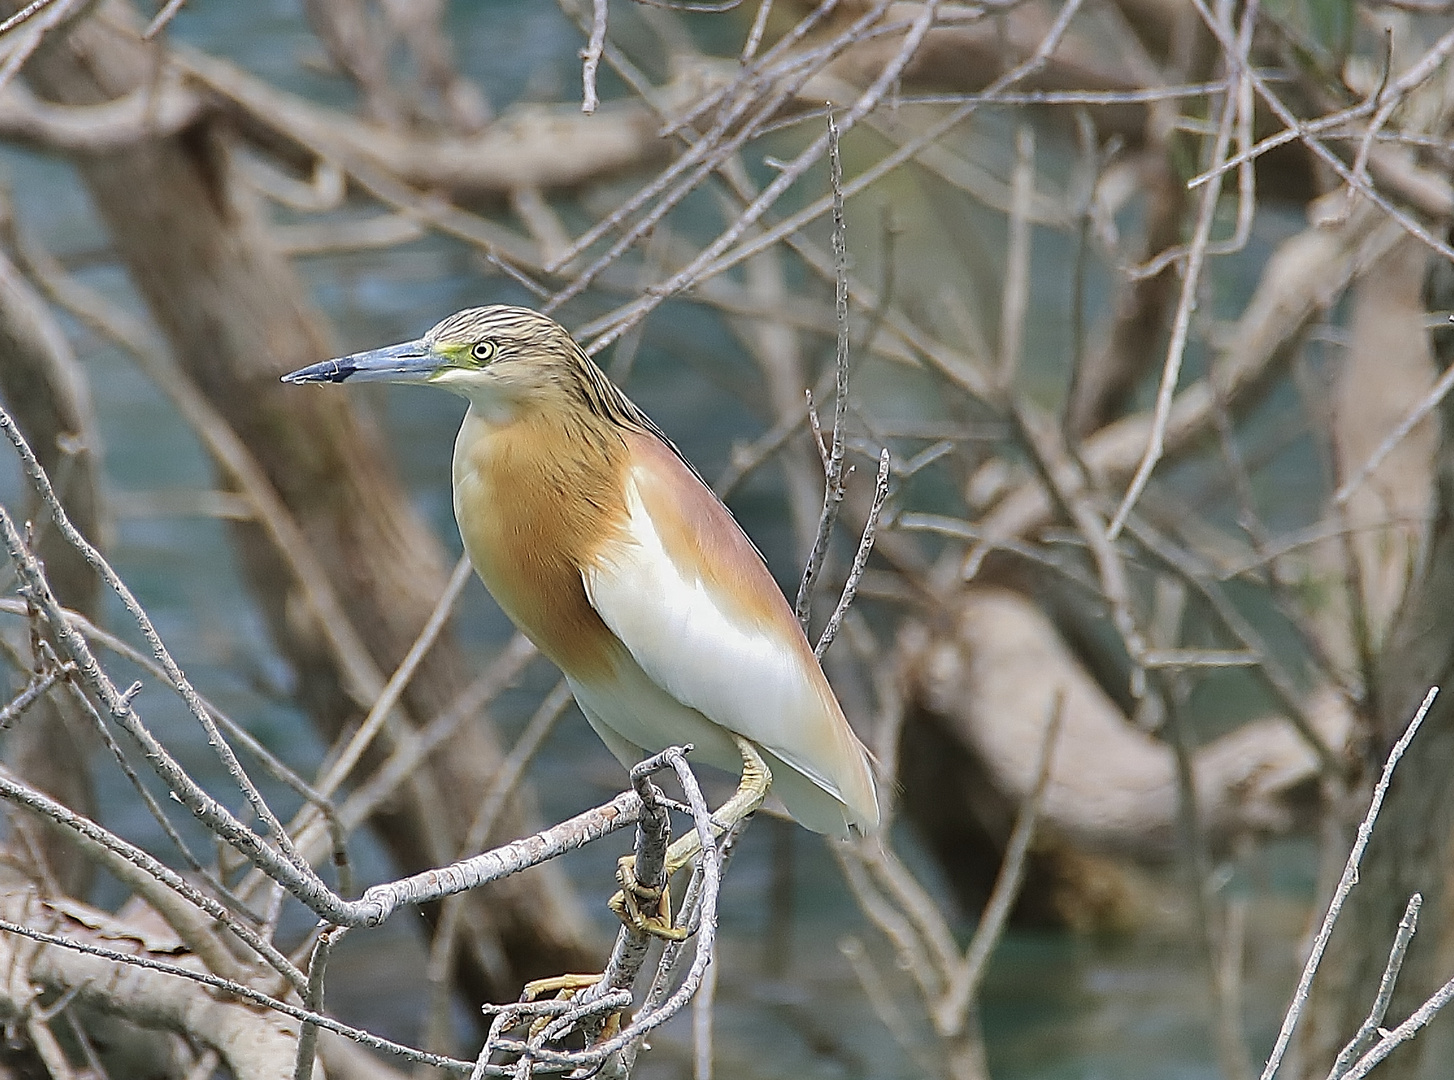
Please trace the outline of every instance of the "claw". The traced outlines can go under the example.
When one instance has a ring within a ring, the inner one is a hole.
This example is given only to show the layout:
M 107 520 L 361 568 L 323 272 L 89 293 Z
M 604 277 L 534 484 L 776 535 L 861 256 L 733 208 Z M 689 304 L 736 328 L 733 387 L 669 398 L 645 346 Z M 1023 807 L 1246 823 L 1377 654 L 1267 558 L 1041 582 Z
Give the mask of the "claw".
M 673 925 L 669 895 L 669 885 L 665 883 L 659 888 L 646 887 L 636 880 L 634 872 L 634 857 L 627 855 L 618 860 L 617 878 L 622 887 L 608 902 L 609 907 L 629 928 L 670 941 L 682 941 L 688 936 L 687 928 Z
M 599 982 L 602 976 L 598 974 L 564 974 L 557 976 L 533 980 L 525 984 L 521 997 L 522 1003 L 536 1000 L 543 994 L 563 994 L 572 996 L 579 991 Z
M 546 994 L 555 994 L 559 1000 L 569 1000 L 582 990 L 586 989 L 600 982 L 602 974 L 563 974 L 558 976 L 534 980 L 526 983 L 521 994 L 521 1002 L 533 1001 Z M 619 1032 L 622 1025 L 622 1014 L 618 1011 L 608 1015 L 598 1040 L 609 1039 Z M 548 1016 L 540 1016 L 531 1023 L 527 1038 L 534 1039 L 556 1018 Z
M 626 856 L 618 861 L 617 878 L 623 888 L 608 901 L 609 907 L 629 928 L 671 941 L 682 941 L 689 935 L 686 928 L 673 925 L 667 883 L 658 889 L 642 885 L 634 876 L 634 856 Z M 718 835 L 753 813 L 762 803 L 771 783 L 771 773 L 757 749 L 747 739 L 732 735 L 743 760 L 743 770 L 737 792 L 713 814 L 712 833 Z M 665 858 L 665 878 L 688 865 L 701 850 L 701 840 L 694 829 L 686 833 L 668 846 Z

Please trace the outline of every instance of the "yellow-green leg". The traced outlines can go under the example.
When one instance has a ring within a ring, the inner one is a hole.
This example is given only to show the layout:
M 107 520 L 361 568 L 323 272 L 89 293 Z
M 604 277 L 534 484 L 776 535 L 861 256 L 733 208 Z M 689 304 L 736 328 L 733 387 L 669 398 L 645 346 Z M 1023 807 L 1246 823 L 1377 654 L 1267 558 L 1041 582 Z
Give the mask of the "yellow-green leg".
M 628 927 L 669 940 L 677 941 L 686 938 L 686 927 L 674 927 L 670 907 L 668 882 L 672 874 L 689 864 L 702 849 L 698 830 L 694 827 L 669 846 L 665 858 L 665 881 L 660 889 L 645 887 L 635 880 L 633 856 L 624 856 L 618 863 L 617 876 L 622 888 L 609 900 L 609 906 Z M 742 758 L 743 768 L 739 785 L 734 795 L 712 815 L 712 834 L 715 839 L 756 811 L 764 801 L 772 781 L 771 772 L 755 746 L 747 740 L 734 734 L 733 739 Z

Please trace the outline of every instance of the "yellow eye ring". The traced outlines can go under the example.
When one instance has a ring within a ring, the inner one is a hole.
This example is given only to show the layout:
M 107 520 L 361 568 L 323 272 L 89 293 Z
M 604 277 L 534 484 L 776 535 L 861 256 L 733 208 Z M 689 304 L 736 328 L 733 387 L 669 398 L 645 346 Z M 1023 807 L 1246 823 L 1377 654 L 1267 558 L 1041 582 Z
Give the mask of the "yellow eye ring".
M 496 343 L 492 340 L 482 340 L 474 344 L 471 348 L 471 357 L 476 361 L 482 363 L 487 362 L 494 358 L 497 350 Z

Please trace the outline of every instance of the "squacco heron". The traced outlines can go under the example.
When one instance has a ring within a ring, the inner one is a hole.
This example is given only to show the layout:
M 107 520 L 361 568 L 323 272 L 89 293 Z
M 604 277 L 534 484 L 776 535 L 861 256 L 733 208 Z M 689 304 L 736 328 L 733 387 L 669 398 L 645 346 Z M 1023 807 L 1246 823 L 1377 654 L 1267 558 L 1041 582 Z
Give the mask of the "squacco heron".
M 669 746 L 692 743 L 698 759 L 743 776 L 738 792 L 713 818 L 727 828 L 760 806 L 769 783 L 789 814 L 810 830 L 840 836 L 877 827 L 879 811 L 867 753 L 851 729 L 793 613 L 759 553 L 728 511 L 656 425 L 609 380 L 560 325 L 539 313 L 515 306 L 464 309 L 416 340 L 322 362 L 284 376 L 285 382 L 383 381 L 434 385 L 461 395 L 470 402 L 453 451 L 453 502 L 460 533 L 474 568 L 504 612 L 565 675 L 583 714 L 616 758 L 628 766 Z M 648 889 L 612 904 L 628 923 L 673 937 L 665 898 Z M 694 829 L 668 851 L 668 873 L 684 865 L 697 851 Z M 627 862 L 621 875 L 626 895 L 636 889 Z

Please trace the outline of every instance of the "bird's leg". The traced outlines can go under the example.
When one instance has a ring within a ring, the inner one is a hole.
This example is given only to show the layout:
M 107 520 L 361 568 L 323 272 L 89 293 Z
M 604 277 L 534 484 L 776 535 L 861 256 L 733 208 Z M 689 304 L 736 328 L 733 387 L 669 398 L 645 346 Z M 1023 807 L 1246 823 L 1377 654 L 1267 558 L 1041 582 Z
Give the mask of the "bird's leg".
M 618 861 L 617 878 L 623 888 L 609 900 L 609 906 L 628 927 L 669 940 L 683 940 L 687 934 L 686 928 L 673 925 L 669 897 L 669 877 L 691 862 L 702 849 L 701 838 L 695 826 L 667 847 L 663 885 L 659 888 L 646 887 L 636 880 L 634 872 L 635 856 L 624 856 Z M 733 734 L 733 739 L 742 758 L 743 768 L 737 791 L 710 817 L 713 838 L 720 836 L 756 811 L 763 803 L 772 781 L 771 772 L 755 746 L 743 737 Z

